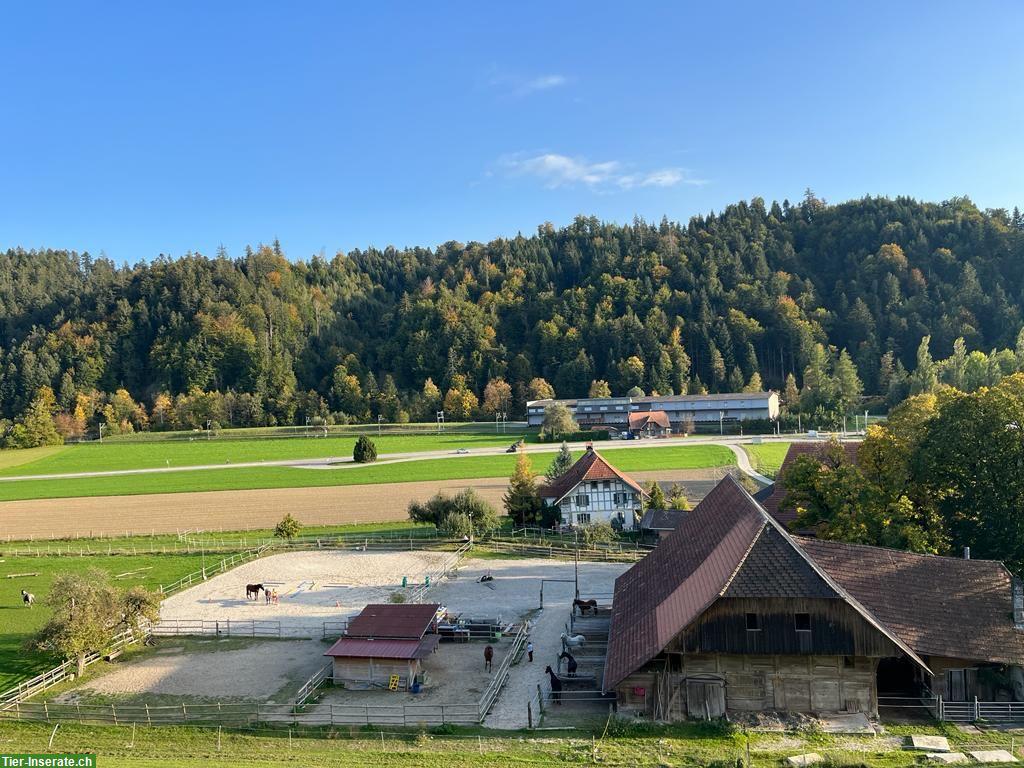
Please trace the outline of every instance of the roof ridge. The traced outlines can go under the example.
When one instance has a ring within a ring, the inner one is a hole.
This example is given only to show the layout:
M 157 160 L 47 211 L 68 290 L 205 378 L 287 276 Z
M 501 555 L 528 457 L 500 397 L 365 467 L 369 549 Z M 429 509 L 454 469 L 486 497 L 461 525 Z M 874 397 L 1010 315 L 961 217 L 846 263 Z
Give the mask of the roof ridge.
M 892 630 L 880 620 L 847 590 L 825 571 L 800 545 L 789 531 L 784 526 L 765 510 L 763 506 L 732 476 L 728 475 L 747 498 L 757 509 L 765 521 L 778 531 L 784 539 L 811 567 L 818 575 L 871 624 L 885 635 L 931 675 L 931 669 L 910 646 Z

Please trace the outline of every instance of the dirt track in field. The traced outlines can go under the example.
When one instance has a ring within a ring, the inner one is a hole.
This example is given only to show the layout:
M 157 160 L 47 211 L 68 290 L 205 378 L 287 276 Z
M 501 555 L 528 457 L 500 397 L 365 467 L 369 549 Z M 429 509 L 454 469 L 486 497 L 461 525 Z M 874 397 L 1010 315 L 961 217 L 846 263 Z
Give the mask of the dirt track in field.
M 16 501 L 0 503 L 0 534 L 4 539 L 57 538 L 131 534 L 170 533 L 186 529 L 235 530 L 273 527 L 287 510 L 306 525 L 318 525 L 407 520 L 407 504 L 412 500 L 423 500 L 440 491 L 451 493 L 471 486 L 500 510 L 508 479 L 502 478 L 320 487 L 71 498 Z M 638 481 L 678 481 L 686 483 L 689 497 L 702 497 L 708 488 L 708 482 L 723 476 L 724 467 L 698 470 L 670 470 L 630 473 Z

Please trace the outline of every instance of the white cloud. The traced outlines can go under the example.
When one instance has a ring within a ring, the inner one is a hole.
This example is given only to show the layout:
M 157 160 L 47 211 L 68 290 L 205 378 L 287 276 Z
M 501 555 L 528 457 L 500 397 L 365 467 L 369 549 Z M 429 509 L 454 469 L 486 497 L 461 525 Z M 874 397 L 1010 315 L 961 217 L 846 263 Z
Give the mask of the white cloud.
M 582 185 L 596 190 L 619 189 L 626 190 L 642 187 L 672 187 L 680 184 L 698 186 L 705 184 L 705 180 L 693 177 L 685 168 L 667 167 L 645 172 L 628 171 L 621 161 L 590 162 L 586 158 L 569 156 L 556 153 L 545 153 L 535 154 L 519 153 L 502 157 L 497 164 L 510 177 L 532 177 L 541 180 L 546 188 L 555 188 Z
M 486 81 L 488 86 L 501 92 L 506 96 L 517 97 L 524 97 L 539 92 L 551 90 L 565 86 L 570 83 L 570 78 L 562 74 L 550 73 L 536 76 L 531 78 L 519 75 L 501 74 L 491 75 Z

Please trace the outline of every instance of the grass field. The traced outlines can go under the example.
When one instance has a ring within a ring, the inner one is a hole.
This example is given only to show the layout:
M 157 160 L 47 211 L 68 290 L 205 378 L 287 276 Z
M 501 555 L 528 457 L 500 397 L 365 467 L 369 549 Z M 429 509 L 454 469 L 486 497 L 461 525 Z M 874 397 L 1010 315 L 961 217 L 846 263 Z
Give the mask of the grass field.
M 353 436 L 319 438 L 274 438 L 243 440 L 197 438 L 193 441 L 123 442 L 89 443 L 22 450 L 0 451 L 0 475 L 53 474 L 233 463 L 338 457 L 350 458 L 357 438 Z M 369 431 L 379 454 L 413 452 L 510 445 L 519 435 L 471 434 L 376 435 Z
M 243 467 L 231 469 L 202 470 L 109 477 L 28 480 L 0 483 L 0 502 L 14 500 L 191 492 L 415 482 L 449 479 L 455 480 L 507 476 L 511 474 L 517 457 L 511 455 L 415 460 L 333 469 L 307 469 L 295 467 Z M 625 472 L 666 469 L 694 469 L 735 464 L 735 457 L 727 447 L 713 445 L 692 445 L 660 448 L 632 448 L 602 449 L 602 453 L 617 467 Z M 554 457 L 552 453 L 531 455 L 534 469 L 541 474 Z
M 785 757 L 808 752 L 824 754 L 830 766 L 868 766 L 872 768 L 902 768 L 921 764 L 921 754 L 901 749 L 902 738 L 909 733 L 943 734 L 958 748 L 984 743 L 994 748 L 1010 748 L 1011 736 L 993 732 L 968 736 L 953 728 L 888 726 L 885 736 L 832 736 L 815 732 L 746 733 L 717 724 L 693 723 L 668 726 L 614 725 L 606 731 L 604 722 L 582 725 L 574 730 L 505 733 L 468 728 L 450 729 L 443 735 L 428 730 L 410 731 L 345 728 L 305 732 L 283 728 L 248 732 L 219 731 L 215 728 L 84 726 L 65 722 L 54 735 L 50 724 L 8 722 L 0 725 L 5 752 L 97 753 L 99 766 L 176 768 L 201 764 L 215 768 L 247 768 L 253 764 L 276 765 L 402 768 L 438 768 L 522 765 L 533 766 L 689 766 L 693 768 L 724 768 L 749 755 L 751 766 L 778 766 Z
M 776 442 L 757 445 L 745 444 L 742 447 L 749 455 L 753 468 L 764 475 L 775 478 L 789 448 L 790 443 Z
M 132 576 L 113 580 L 115 584 L 124 587 L 140 584 L 154 589 L 201 568 L 204 560 L 209 564 L 220 560 L 197 553 L 193 554 L 91 556 L 87 557 L 61 556 L 6 556 L 0 559 L 0 691 L 56 665 L 60 660 L 39 652 L 24 649 L 24 642 L 45 623 L 48 612 L 42 603 L 56 573 L 63 572 L 82 572 L 92 567 L 100 568 L 114 575 L 145 569 Z M 34 594 L 39 602 L 31 609 L 23 607 L 20 593 L 22 588 Z M 9 574 L 38 573 L 34 576 L 7 578 Z

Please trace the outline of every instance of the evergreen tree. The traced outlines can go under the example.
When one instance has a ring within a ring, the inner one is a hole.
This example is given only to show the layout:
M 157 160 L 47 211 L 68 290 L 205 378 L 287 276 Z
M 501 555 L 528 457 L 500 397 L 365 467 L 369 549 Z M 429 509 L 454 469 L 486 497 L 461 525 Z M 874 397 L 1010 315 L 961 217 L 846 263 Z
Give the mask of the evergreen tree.
M 374 462 L 377 458 L 377 452 L 375 444 L 365 435 L 360 435 L 354 447 L 353 454 L 353 460 L 358 463 L 369 463 Z
M 515 468 L 511 477 L 508 489 L 503 498 L 506 513 L 511 517 L 515 525 L 521 527 L 538 524 L 541 520 L 543 504 L 538 493 L 530 460 L 524 450 L 520 447 Z
M 862 394 L 862 385 L 855 366 L 847 351 L 842 349 L 834 367 L 834 376 L 836 396 L 836 404 L 842 414 L 848 414 L 859 405 Z
M 800 412 L 800 395 L 796 384 L 796 380 L 793 374 L 789 373 L 786 377 L 783 395 L 783 403 L 788 413 Z
M 571 453 L 566 442 L 563 441 L 559 451 L 554 458 L 545 473 L 545 478 L 549 483 L 553 482 L 560 477 L 572 466 L 573 462 Z
M 927 335 L 922 338 L 917 351 L 916 366 L 910 377 L 910 390 L 912 394 L 933 393 L 938 385 L 937 370 L 929 349 L 931 337 Z
M 668 504 L 664 493 L 661 487 L 655 480 L 648 484 L 648 489 L 649 497 L 647 503 L 647 508 L 655 510 L 664 510 L 668 508 Z

